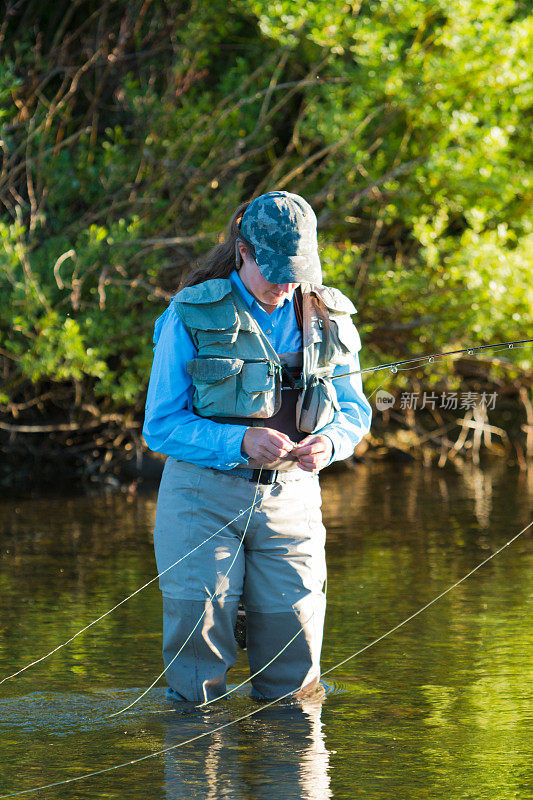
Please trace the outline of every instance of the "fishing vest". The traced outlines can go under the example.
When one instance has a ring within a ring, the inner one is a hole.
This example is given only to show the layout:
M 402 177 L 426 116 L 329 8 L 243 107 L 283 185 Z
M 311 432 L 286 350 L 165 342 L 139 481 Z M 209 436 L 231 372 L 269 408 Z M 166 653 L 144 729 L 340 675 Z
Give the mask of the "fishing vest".
M 173 299 L 174 308 L 197 349 L 197 356 L 185 364 L 193 385 L 193 411 L 200 416 L 222 422 L 273 427 L 286 433 L 295 441 L 319 430 L 331 421 L 338 406 L 336 392 L 332 376 L 335 366 L 346 363 L 361 346 L 359 335 L 350 317 L 356 310 L 350 300 L 337 289 L 313 284 L 301 283 L 303 313 L 302 354 L 277 354 L 250 311 L 244 300 L 230 279 L 212 279 L 183 289 Z M 288 367 L 301 366 L 301 372 L 292 386 L 284 380 Z

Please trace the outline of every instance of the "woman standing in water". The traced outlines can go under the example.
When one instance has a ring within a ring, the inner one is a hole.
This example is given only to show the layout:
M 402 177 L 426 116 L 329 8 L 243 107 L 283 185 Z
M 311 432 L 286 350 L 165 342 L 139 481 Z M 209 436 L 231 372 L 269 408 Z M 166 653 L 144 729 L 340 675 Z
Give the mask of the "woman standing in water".
M 159 490 L 154 537 L 157 566 L 160 574 L 191 550 L 195 551 L 159 578 L 163 597 L 163 652 L 170 698 L 204 702 L 225 693 L 227 670 L 236 662 L 237 648 L 234 631 L 240 599 L 247 613 L 246 644 L 252 678 L 252 696 L 272 699 L 291 692 L 299 698 L 313 692 L 319 681 L 325 602 L 325 531 L 321 518 L 319 470 L 335 460 L 347 458 L 370 428 L 371 408 L 363 393 L 360 374 L 332 380 L 333 375 L 359 370 L 360 339 L 349 315 L 356 312 L 350 300 L 337 290 L 322 286 L 316 234 L 316 217 L 310 205 L 298 195 L 274 190 L 240 206 L 232 217 L 226 242 L 211 250 L 204 267 L 193 273 L 155 324 L 154 355 L 143 434 L 150 449 L 168 455 Z

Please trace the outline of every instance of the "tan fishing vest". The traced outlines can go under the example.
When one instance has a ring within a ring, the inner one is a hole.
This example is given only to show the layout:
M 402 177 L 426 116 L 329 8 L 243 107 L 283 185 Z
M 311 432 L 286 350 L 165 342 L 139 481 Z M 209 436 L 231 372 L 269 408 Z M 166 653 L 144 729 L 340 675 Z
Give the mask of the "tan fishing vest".
M 296 392 L 282 385 L 282 362 L 289 360 L 275 351 L 238 291 L 229 279 L 213 279 L 181 290 L 173 299 L 175 309 L 197 349 L 197 357 L 187 362 L 187 370 L 193 382 L 193 409 L 196 414 L 220 421 L 273 427 L 292 434 L 275 422 L 284 418 L 281 412 L 285 397 L 293 396 L 293 430 L 300 432 L 299 438 L 318 431 L 331 421 L 338 405 L 334 383 L 331 379 L 335 366 L 345 363 L 361 348 L 360 337 L 350 317 L 356 311 L 351 301 L 337 289 L 311 284 L 301 284 L 303 304 L 303 344 L 301 376 L 296 385 Z

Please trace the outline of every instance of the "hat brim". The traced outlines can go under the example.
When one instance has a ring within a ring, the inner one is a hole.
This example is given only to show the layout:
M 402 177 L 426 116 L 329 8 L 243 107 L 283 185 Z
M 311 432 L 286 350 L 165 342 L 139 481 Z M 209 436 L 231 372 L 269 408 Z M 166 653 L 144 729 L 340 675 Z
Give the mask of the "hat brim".
M 275 253 L 255 246 L 255 259 L 263 278 L 272 283 L 300 283 L 304 282 L 322 285 L 322 271 L 318 251 L 305 256 L 301 255 L 289 256 Z

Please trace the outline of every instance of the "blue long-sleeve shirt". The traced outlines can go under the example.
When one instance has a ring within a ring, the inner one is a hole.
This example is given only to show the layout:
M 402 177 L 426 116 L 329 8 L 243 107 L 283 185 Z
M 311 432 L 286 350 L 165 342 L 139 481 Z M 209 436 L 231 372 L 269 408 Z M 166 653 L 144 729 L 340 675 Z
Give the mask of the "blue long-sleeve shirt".
M 143 433 L 146 443 L 151 450 L 202 466 L 226 470 L 238 466 L 247 466 L 248 460 L 241 448 L 247 426 L 219 423 L 199 416 L 192 411 L 193 386 L 191 378 L 186 370 L 186 362 L 196 357 L 197 351 L 172 303 L 156 321 L 154 331 L 154 356 L 147 396 Z M 336 411 L 333 421 L 317 432 L 328 436 L 334 445 L 331 461 L 344 459 L 351 455 L 355 446 L 370 429 L 372 409 L 364 394 L 360 375 L 351 375 L 335 381 L 340 411 Z M 302 334 L 297 323 L 292 299 L 287 298 L 269 315 L 245 287 L 238 273 L 235 269 L 229 278 L 245 300 L 253 317 L 259 324 L 277 353 L 297 352 L 302 349 Z M 360 369 L 358 355 L 354 354 L 349 363 L 337 366 L 334 374 Z

